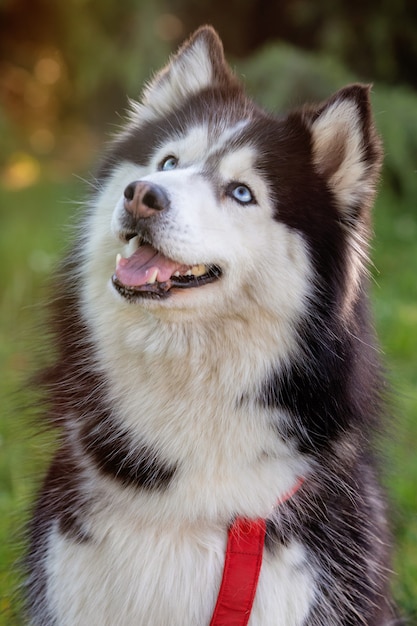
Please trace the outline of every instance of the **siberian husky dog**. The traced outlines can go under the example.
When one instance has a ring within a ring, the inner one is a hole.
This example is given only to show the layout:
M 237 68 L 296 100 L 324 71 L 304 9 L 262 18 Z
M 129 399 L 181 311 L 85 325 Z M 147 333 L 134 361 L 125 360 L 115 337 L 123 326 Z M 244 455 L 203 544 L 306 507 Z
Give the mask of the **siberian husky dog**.
M 395 622 L 388 589 L 389 543 L 384 504 L 376 475 L 372 439 L 380 421 L 382 384 L 367 302 L 367 260 L 370 212 L 381 161 L 381 147 L 372 122 L 368 87 L 356 84 L 343 88 L 325 102 L 276 118 L 254 104 L 224 60 L 221 42 L 211 27 L 200 28 L 144 90 L 140 103 L 132 102 L 130 118 L 105 155 L 78 239 L 59 278 L 52 314 L 57 361 L 41 377 L 47 390 L 49 418 L 59 427 L 60 445 L 40 493 L 31 524 L 27 569 L 28 623 L 35 626 L 209 626 L 222 580 L 228 529 L 235 518 L 266 520 L 266 536 L 259 579 L 249 620 L 249 626 L 387 626 Z

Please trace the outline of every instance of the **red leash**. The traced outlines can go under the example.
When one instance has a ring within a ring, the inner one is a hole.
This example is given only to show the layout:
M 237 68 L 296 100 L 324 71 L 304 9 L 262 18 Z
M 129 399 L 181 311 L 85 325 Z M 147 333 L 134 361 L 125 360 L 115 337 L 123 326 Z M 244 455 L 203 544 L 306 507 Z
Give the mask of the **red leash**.
M 262 561 L 264 542 L 266 531 L 266 523 L 265 519 L 250 520 L 242 518 L 237 518 L 229 529 L 223 577 L 216 605 L 210 626 L 246 626 L 249 619 L 257 587 Z
M 217 601 L 210 626 L 247 626 L 250 616 L 256 592 L 262 563 L 264 543 L 266 532 L 266 520 L 261 518 L 253 520 L 237 517 L 229 529 L 223 576 Z M 300 477 L 294 487 L 279 500 L 277 504 L 282 504 L 296 493 L 305 480 Z

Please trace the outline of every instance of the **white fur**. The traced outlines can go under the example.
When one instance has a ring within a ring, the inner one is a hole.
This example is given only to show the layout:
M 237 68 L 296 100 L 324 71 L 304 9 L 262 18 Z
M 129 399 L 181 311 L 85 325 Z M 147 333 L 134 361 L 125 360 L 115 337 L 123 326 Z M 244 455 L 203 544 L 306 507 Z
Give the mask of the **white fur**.
M 367 245 L 368 235 L 364 230 L 364 226 L 356 222 L 351 229 L 349 225 L 351 208 L 358 205 L 368 204 L 374 193 L 374 182 L 368 171 L 368 166 L 364 159 L 364 151 L 363 134 L 358 106 L 353 100 L 337 100 L 322 113 L 312 125 L 313 154 L 315 163 L 318 169 L 322 174 L 326 174 L 329 170 L 334 170 L 328 179 L 328 184 L 333 191 L 338 202 L 341 213 L 346 222 L 348 231 L 348 240 L 350 244 L 350 262 L 347 266 L 349 270 L 349 283 L 346 289 L 345 301 L 342 314 L 346 317 L 350 315 L 352 305 L 356 301 L 357 292 L 368 263 Z M 343 155 L 341 159 L 337 151 L 343 149 Z M 337 162 L 337 168 L 333 167 L 333 162 Z
M 177 526 L 173 525 L 145 526 L 140 520 L 135 524 L 118 516 L 99 542 L 76 546 L 70 545 L 57 533 L 51 536 L 54 549 L 48 563 L 50 604 L 60 619 L 59 626 L 133 626 L 176 626 L 209 624 L 214 608 L 223 568 L 225 539 L 223 530 L 207 523 Z M 298 626 L 303 623 L 314 596 L 314 580 L 307 562 L 304 547 L 294 542 L 281 549 L 279 558 L 264 557 L 256 600 L 248 626 L 275 626 L 279 624 Z
M 312 125 L 313 154 L 319 171 L 325 171 L 331 168 L 331 160 L 339 158 L 334 149 L 343 147 L 343 157 L 340 161 L 337 168 L 332 174 L 328 182 L 338 199 L 342 211 L 349 215 L 349 208 L 372 197 L 374 191 L 372 181 L 367 174 L 367 165 L 363 157 L 364 143 L 358 106 L 353 100 L 345 99 L 336 101 L 324 111 Z
M 160 451 L 166 462 L 179 465 L 173 483 L 166 492 L 149 492 L 125 488 L 99 474 L 80 452 L 79 465 L 85 468 L 84 493 L 95 497 L 96 504 L 85 523 L 90 542 L 76 546 L 56 531 L 50 538 L 51 548 L 47 562 L 50 603 L 61 625 L 156 625 L 209 624 L 222 574 L 227 525 L 235 515 L 270 517 L 277 499 L 293 486 L 298 476 L 310 473 L 308 462 L 272 430 L 273 415 L 252 401 L 273 364 L 284 369 L 297 352 L 295 326 L 312 292 L 312 269 L 302 236 L 272 218 L 273 209 L 267 184 L 254 169 L 255 150 L 248 145 L 221 153 L 247 122 L 241 123 L 213 141 L 205 127 L 196 127 L 158 147 L 148 168 L 126 162 L 118 164 L 97 197 L 84 229 L 87 234 L 79 266 L 83 277 L 83 313 L 96 349 L 96 365 L 106 377 L 115 414 L 135 439 Z M 131 304 L 118 295 L 110 283 L 118 251 L 128 256 L 130 247 L 120 239 L 123 192 L 128 183 L 139 179 L 161 185 L 170 197 L 170 206 L 154 235 L 155 245 L 168 256 L 187 265 L 216 263 L 224 270 L 221 281 L 175 294 L 166 300 L 145 300 L 140 304 Z M 315 597 L 315 577 L 303 546 L 293 543 L 280 549 L 279 558 L 266 554 L 249 626 L 301 626 Z M 243 207 L 223 193 L 230 180 L 250 185 L 257 202 Z M 178 169 L 158 172 L 158 162 L 171 153 L 179 159 Z M 326 138 L 315 142 L 317 154 L 326 149 L 327 117 L 319 130 Z M 208 177 L 204 170 L 211 161 L 217 164 Z M 335 184 L 343 195 L 343 182 L 335 177 Z M 85 588 L 94 602 L 86 602 Z M 352 168 L 361 167 L 352 157 Z
M 254 154 L 247 147 L 224 158 L 216 171 L 220 187 L 229 180 L 245 180 L 255 192 L 259 204 L 242 207 L 228 198 L 218 201 L 212 184 L 199 171 L 210 153 L 207 140 L 203 143 L 204 132 L 193 129 L 189 135 L 200 142 L 189 141 L 193 158 L 184 150 L 185 138 L 160 150 L 160 155 L 174 153 L 184 165 L 175 171 L 146 173 L 132 164 L 124 164 L 117 169 L 98 199 L 97 208 L 85 230 L 90 234 L 81 268 L 85 275 L 84 312 L 97 349 L 98 363 L 109 381 L 114 404 L 134 434 L 140 424 L 141 439 L 156 445 L 170 462 L 180 461 L 184 473 L 171 503 L 176 511 L 178 499 L 184 504 L 176 514 L 188 519 L 200 515 L 229 518 L 236 510 L 252 515 L 270 511 L 277 497 L 289 488 L 300 470 L 300 462 L 286 444 L 271 448 L 270 415 L 248 402 L 236 409 L 238 397 L 250 393 L 255 394 L 267 375 L 271 363 L 280 358 L 283 368 L 296 349 L 294 327 L 311 287 L 308 256 L 301 236 L 271 219 L 272 208 L 264 181 L 250 169 Z M 157 246 L 169 256 L 185 264 L 216 263 L 225 271 L 221 280 L 211 285 L 179 293 L 164 301 L 144 301 L 143 306 L 125 302 L 108 283 L 113 272 L 116 253 L 126 249 L 117 237 L 121 200 L 111 192 L 116 188 L 120 194 L 128 183 L 139 178 L 161 184 L 171 197 L 171 208 L 158 233 Z M 277 285 L 272 294 L 267 286 L 273 281 Z M 160 506 L 169 506 L 158 502 L 155 515 L 161 515 Z
M 83 312 L 96 348 L 95 362 L 108 381 L 115 414 L 135 437 L 159 450 L 165 460 L 179 465 L 173 483 L 166 492 L 149 492 L 125 488 L 99 474 L 80 452 L 74 435 L 73 450 L 85 472 L 84 493 L 93 495 L 96 504 L 84 524 L 91 541 L 76 546 L 56 531 L 50 536 L 48 597 L 61 626 L 86 625 L 108 626 L 209 624 L 222 574 L 227 525 L 236 514 L 254 517 L 271 515 L 277 499 L 293 486 L 298 476 L 308 474 L 308 465 L 289 443 L 279 439 L 273 430 L 271 414 L 250 400 L 264 381 L 271 363 L 284 367 L 296 350 L 294 327 L 311 287 L 309 259 L 302 237 L 272 219 L 272 206 L 266 183 L 253 171 L 254 152 L 249 146 L 227 153 L 209 179 L 203 173 L 203 167 L 222 146 L 221 140 L 210 144 L 206 128 L 193 128 L 187 135 L 160 147 L 149 169 L 129 163 L 120 163 L 99 194 L 84 229 L 87 235 L 80 264 L 84 285 Z M 134 179 L 148 180 L 163 186 L 171 198 L 171 208 L 156 235 L 158 248 L 182 263 L 217 263 L 225 273 L 217 283 L 173 295 L 170 299 L 132 304 L 123 300 L 109 283 L 117 252 L 128 251 L 118 236 L 123 189 Z M 265 559 L 250 626 L 301 625 L 312 599 L 314 584 L 302 546 L 293 544 L 281 549 L 280 559 Z M 258 204 L 241 206 L 221 192 L 231 179 L 250 185 Z M 175 154 L 181 163 L 177 171 L 155 172 L 157 162 L 167 154 Z M 274 281 L 273 293 L 267 286 Z
M 170 112 L 188 97 L 209 86 L 213 81 L 213 68 L 210 58 L 210 52 L 204 39 L 198 39 L 191 48 L 187 48 L 178 55 L 173 62 L 169 63 L 165 69 L 157 74 L 155 78 L 144 91 L 141 103 L 132 101 L 131 105 L 134 119 L 151 120 Z

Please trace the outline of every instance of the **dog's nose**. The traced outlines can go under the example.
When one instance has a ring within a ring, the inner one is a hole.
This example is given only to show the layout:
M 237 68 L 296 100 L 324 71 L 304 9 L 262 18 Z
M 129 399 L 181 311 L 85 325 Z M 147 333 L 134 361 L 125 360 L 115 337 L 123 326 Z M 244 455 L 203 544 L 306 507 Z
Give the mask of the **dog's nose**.
M 169 207 L 169 198 L 166 192 L 161 186 L 145 181 L 136 181 L 129 184 L 124 191 L 124 204 L 125 210 L 135 218 L 147 218 L 159 213 L 160 211 L 165 210 Z

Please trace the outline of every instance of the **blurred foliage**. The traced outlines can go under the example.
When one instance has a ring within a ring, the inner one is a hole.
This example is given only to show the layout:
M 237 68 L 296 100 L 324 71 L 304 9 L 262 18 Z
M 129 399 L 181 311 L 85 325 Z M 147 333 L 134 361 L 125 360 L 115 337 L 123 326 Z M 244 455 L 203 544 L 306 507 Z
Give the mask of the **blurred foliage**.
M 395 84 L 402 82 L 417 86 L 417 75 L 415 69 L 417 65 L 417 3 L 413 0 L 321 0 L 314 2 L 310 0 L 281 0 L 277 2 L 264 0 L 173 0 L 172 5 L 188 31 L 205 22 L 209 22 L 219 29 L 227 51 L 232 55 L 246 56 L 267 42 L 280 40 L 289 42 L 304 50 L 326 51 L 353 69 L 356 74 L 368 80 L 372 78 Z
M 153 0 L 126 0 L 118 3 L 113 0 L 71 0 L 62 3 L 51 0 L 3 0 L 0 4 L 0 131 L 2 138 L 0 146 L 0 167 L 8 167 L 10 159 L 17 160 L 22 152 L 32 154 L 41 162 L 45 162 L 58 179 L 72 170 L 79 172 L 85 170 L 98 146 L 97 138 L 110 119 L 118 126 L 121 120 L 115 114 L 127 107 L 126 94 L 137 97 L 144 81 L 165 62 L 171 48 L 170 41 L 181 32 L 181 23 L 175 16 L 163 14 Z
M 40 161 L 45 161 L 58 179 L 69 170 L 84 171 L 98 147 L 97 139 L 110 120 L 119 123 L 115 112 L 123 113 L 126 103 L 126 94 L 136 97 L 144 80 L 164 63 L 168 53 L 179 41 L 200 24 L 210 22 L 219 30 L 229 57 L 241 59 L 258 52 L 268 42 L 285 41 L 302 49 L 323 53 L 349 68 L 351 72 L 363 80 L 417 86 L 417 3 L 413 0 L 329 0 L 282 0 L 275 2 L 264 0 L 126 0 L 118 3 L 114 0 L 0 0 L 0 167 L 9 166 L 9 159 L 19 159 L 22 152 L 31 154 Z M 276 67 L 271 56 L 271 76 L 279 77 L 279 68 L 288 61 L 300 77 L 300 95 L 307 91 L 302 81 L 313 83 L 315 59 L 309 61 L 311 76 L 299 70 L 300 57 L 288 46 L 286 56 L 283 48 Z M 321 71 L 322 95 L 329 81 Z M 339 71 L 328 64 L 331 76 Z M 284 90 L 289 88 L 280 80 Z

